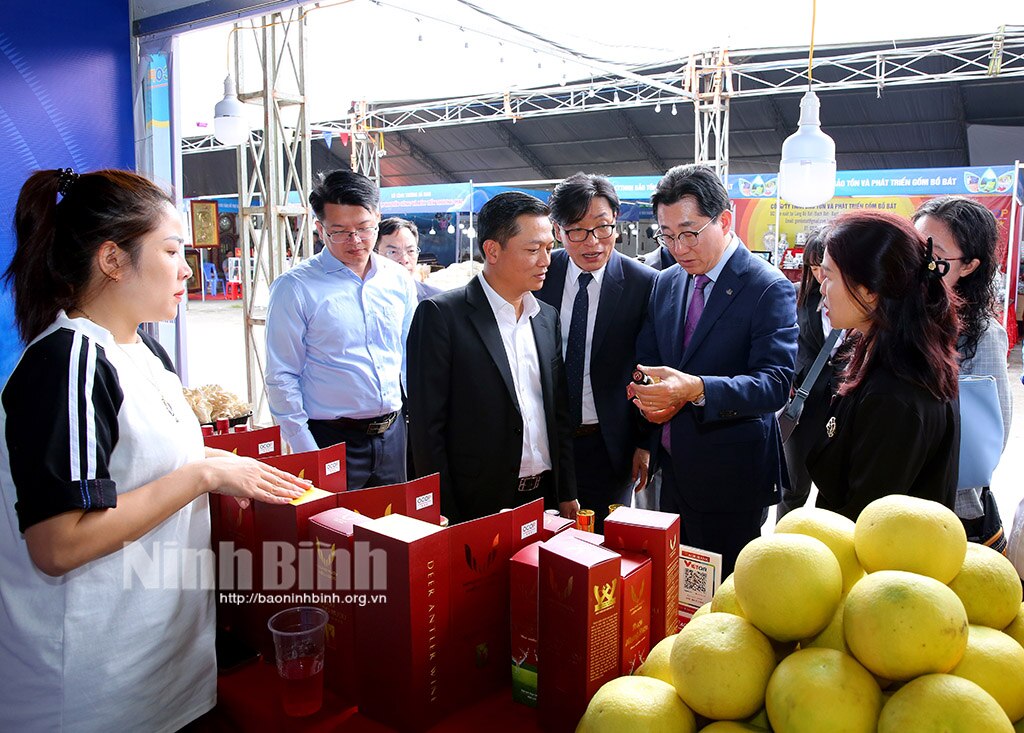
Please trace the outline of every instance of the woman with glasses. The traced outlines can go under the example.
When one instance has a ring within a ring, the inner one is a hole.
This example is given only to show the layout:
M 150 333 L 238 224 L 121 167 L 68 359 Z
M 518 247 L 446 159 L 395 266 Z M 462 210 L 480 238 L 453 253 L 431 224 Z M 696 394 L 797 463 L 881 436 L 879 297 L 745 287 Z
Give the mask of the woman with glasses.
M 932 241 L 936 257 L 948 263 L 948 270 L 943 278 L 959 298 L 958 312 L 960 328 L 957 346 L 961 375 L 989 375 L 995 378 L 1003 422 L 1003 449 L 1007 442 L 1012 415 L 1007 363 L 1008 343 L 1007 333 L 995 315 L 995 293 L 998 264 L 996 256 L 998 224 L 994 216 L 986 207 L 974 200 L 958 196 L 943 196 L 925 202 L 915 212 L 913 220 L 918 231 Z M 988 487 L 963 488 L 957 492 L 956 511 L 964 523 L 969 537 L 980 537 L 985 512 L 983 501 Z
M 868 503 L 888 494 L 907 494 L 954 506 L 959 458 L 959 424 L 956 340 L 957 322 L 954 305 L 941 276 L 943 269 L 932 249 L 906 219 L 881 212 L 862 210 L 843 214 L 824 230 L 822 297 L 832 327 L 856 331 L 847 341 L 837 394 L 807 458 L 807 469 L 819 492 L 816 504 L 855 520 Z

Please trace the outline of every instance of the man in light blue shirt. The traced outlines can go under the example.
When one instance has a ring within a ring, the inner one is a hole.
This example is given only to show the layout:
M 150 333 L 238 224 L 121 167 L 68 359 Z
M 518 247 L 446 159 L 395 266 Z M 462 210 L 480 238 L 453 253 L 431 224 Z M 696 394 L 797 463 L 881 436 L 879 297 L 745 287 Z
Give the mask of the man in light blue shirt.
M 417 301 L 414 284 L 400 265 L 373 253 L 379 222 L 379 190 L 369 178 L 347 170 L 323 174 L 310 195 L 318 232 L 325 246 L 321 252 L 277 278 L 272 285 L 266 323 L 267 347 L 266 383 L 271 411 L 293 451 L 308 451 L 345 441 L 349 490 L 406 481 L 406 427 L 400 416 L 405 362 L 405 343 Z

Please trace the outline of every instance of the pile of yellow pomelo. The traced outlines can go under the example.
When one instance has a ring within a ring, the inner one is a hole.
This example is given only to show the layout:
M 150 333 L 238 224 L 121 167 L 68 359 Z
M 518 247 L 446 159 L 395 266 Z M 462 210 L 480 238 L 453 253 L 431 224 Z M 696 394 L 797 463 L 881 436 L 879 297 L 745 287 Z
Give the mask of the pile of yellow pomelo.
M 734 572 L 681 632 L 658 643 L 635 676 L 614 679 L 598 691 L 580 722 L 576 733 L 773 731 L 784 733 L 944 731 L 948 733 L 1024 733 L 1024 610 L 1021 581 L 1009 560 L 989 547 L 968 543 L 962 524 L 953 511 L 935 502 L 894 494 L 868 504 L 855 523 L 826 509 L 802 508 L 789 513 L 778 523 L 775 534 L 753 540 L 739 553 Z

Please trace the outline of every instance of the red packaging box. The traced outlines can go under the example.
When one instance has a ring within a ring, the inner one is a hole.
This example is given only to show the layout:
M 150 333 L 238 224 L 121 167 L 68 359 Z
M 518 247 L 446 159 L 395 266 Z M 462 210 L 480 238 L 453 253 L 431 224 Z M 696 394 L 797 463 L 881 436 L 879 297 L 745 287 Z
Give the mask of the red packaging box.
M 347 491 L 346 450 L 344 442 L 318 450 L 296 453 L 263 459 L 265 463 L 312 482 L 312 486 L 334 493 Z
M 571 525 L 546 541 L 551 542 L 557 542 L 569 540 L 583 541 L 599 546 L 604 545 L 604 535 L 577 529 Z
M 451 662 L 455 707 L 464 707 L 507 685 L 507 661 L 510 655 L 509 640 L 510 613 L 509 594 L 509 561 L 512 555 L 538 535 L 543 513 L 543 500 L 537 500 L 526 505 L 455 525 L 448 529 L 451 561 L 451 621 L 452 625 Z
M 592 697 L 603 684 L 617 677 L 620 669 L 621 559 L 617 553 L 585 541 L 544 542 L 539 549 L 538 569 L 539 575 L 538 700 L 541 726 L 546 729 L 562 731 L 574 729 Z
M 621 619 L 621 661 L 620 676 L 631 675 L 645 660 L 650 650 L 650 605 L 652 570 L 651 559 L 639 553 L 621 551 L 622 602 Z
M 628 550 L 642 553 L 652 559 L 651 605 L 651 624 L 650 643 L 652 647 L 666 636 L 676 633 L 677 626 L 679 586 L 679 515 L 620 506 L 610 514 L 604 524 L 605 546 L 615 550 Z
M 575 526 L 575 521 L 557 516 L 544 514 L 543 519 L 543 526 L 540 540 L 545 541 L 558 534 L 566 530 Z
M 435 473 L 406 483 L 343 492 L 338 495 L 338 505 L 352 510 L 369 517 L 377 518 L 393 514 L 401 514 L 437 525 L 440 523 L 439 475 Z
M 281 455 L 281 446 L 280 427 L 275 425 L 270 427 L 237 433 L 228 433 L 208 436 L 204 436 L 204 444 L 208 447 L 224 450 L 242 456 L 264 459 Z
M 539 549 L 542 543 L 538 541 L 523 547 L 510 560 L 509 568 L 510 582 L 510 625 L 512 672 L 512 695 L 514 701 L 533 707 L 537 706 L 537 654 L 538 632 L 538 567 Z
M 385 595 L 387 601 L 355 606 L 356 658 L 360 662 L 358 704 L 361 713 L 386 725 L 402 730 L 422 730 L 437 722 L 448 711 L 452 697 L 447 661 L 450 650 L 450 559 L 447 529 L 398 514 L 392 514 L 375 520 L 367 526 L 355 526 L 354 538 L 357 543 L 366 542 L 374 577 L 373 592 Z
M 301 496 L 286 504 L 277 505 L 258 502 L 252 503 L 255 535 L 254 572 L 254 589 L 262 593 L 273 594 L 316 591 L 317 573 L 316 556 L 308 535 L 308 519 L 314 515 L 336 506 L 336 494 L 317 488 L 310 488 Z M 272 637 L 266 625 L 270 615 L 290 604 L 264 603 L 246 603 L 241 608 L 242 626 L 245 639 L 268 659 L 274 659 Z
M 346 704 L 355 704 L 358 684 L 358 664 L 355 654 L 354 598 L 367 588 L 356 588 L 354 573 L 354 526 L 370 526 L 374 520 L 344 508 L 335 508 L 316 514 L 308 520 L 308 532 L 316 553 L 318 577 L 318 592 L 325 599 L 320 605 L 329 615 L 325 633 L 324 685 Z

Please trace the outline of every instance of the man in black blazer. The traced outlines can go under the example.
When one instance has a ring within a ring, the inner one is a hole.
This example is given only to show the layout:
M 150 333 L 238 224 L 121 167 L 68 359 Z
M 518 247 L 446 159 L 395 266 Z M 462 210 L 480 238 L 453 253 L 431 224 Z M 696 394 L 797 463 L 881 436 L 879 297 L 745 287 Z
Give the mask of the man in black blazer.
M 555 250 L 546 280 L 537 297 L 560 311 L 561 348 L 566 368 L 570 414 L 574 430 L 574 452 L 578 496 L 581 507 L 595 510 L 597 532 L 601 532 L 610 504 L 631 504 L 631 487 L 646 485 L 650 455 L 638 410 L 624 396 L 636 364 L 635 351 L 636 338 L 644 322 L 656 271 L 616 252 L 614 247 L 619 201 L 612 184 L 606 177 L 579 173 L 558 184 L 549 201 L 556 234 L 565 249 Z
M 414 464 L 418 475 L 440 472 L 442 513 L 453 523 L 473 519 L 543 497 L 547 507 L 559 509 L 562 515 L 573 519 L 578 508 L 572 453 L 572 426 L 569 421 L 557 310 L 532 295 L 545 283 L 553 240 L 548 207 L 538 199 L 517 191 L 497 195 L 482 207 L 477 223 L 485 270 L 463 288 L 445 292 L 419 304 L 407 342 L 408 398 Z

